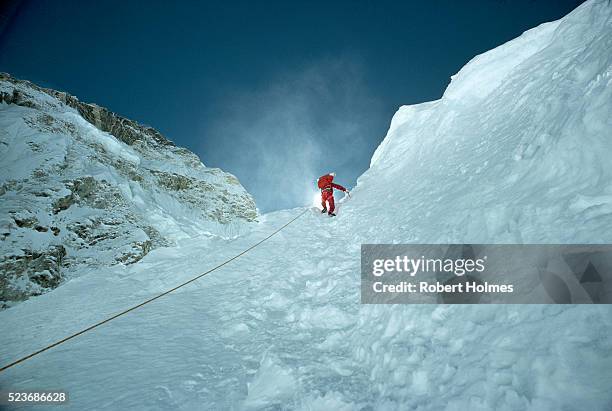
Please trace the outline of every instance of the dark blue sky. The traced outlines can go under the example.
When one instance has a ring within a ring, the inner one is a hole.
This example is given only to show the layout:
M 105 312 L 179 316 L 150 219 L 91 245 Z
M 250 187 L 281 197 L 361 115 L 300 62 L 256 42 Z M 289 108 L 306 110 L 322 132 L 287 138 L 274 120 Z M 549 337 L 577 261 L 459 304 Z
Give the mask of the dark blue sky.
M 472 57 L 513 38 L 543 22 L 559 19 L 582 2 L 577 0 L 387 1 L 248 1 L 218 2 L 25 0 L 21 3 L 0 34 L 0 70 L 48 87 L 69 92 L 84 101 L 94 102 L 129 118 L 155 127 L 171 140 L 196 152 L 207 166 L 220 167 L 237 175 L 263 211 L 302 205 L 312 199 L 314 178 L 326 172 L 337 171 L 337 181 L 350 186 L 368 166 L 371 155 L 385 134 L 392 116 L 400 105 L 417 103 L 440 98 L 451 77 Z

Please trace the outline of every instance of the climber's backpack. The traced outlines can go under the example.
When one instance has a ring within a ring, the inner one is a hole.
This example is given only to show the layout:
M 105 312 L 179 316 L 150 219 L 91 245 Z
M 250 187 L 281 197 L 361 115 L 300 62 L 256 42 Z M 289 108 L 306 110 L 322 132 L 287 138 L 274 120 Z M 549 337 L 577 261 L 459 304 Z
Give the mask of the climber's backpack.
M 332 182 L 334 177 L 329 174 L 327 174 L 318 178 L 317 184 L 319 189 L 324 189 L 330 186 Z

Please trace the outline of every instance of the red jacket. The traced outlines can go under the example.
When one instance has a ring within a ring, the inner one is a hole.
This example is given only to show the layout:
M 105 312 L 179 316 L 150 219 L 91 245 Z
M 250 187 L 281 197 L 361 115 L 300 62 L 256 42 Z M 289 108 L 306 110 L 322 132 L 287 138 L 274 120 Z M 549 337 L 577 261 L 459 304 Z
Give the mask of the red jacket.
M 333 188 L 340 190 L 344 192 L 346 192 L 346 188 L 338 184 L 333 183 L 333 176 L 329 175 L 326 175 L 319 178 L 319 186 L 321 187 L 321 191 L 329 191 L 333 192 Z

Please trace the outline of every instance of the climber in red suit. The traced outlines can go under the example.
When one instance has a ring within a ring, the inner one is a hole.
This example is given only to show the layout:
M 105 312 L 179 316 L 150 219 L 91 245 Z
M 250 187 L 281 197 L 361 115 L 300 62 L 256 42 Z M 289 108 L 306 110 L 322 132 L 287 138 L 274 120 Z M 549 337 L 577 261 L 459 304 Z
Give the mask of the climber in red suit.
M 329 216 L 333 216 L 337 215 L 334 212 L 335 208 L 333 192 L 334 188 L 342 191 L 347 193 L 350 198 L 350 192 L 344 187 L 338 184 L 333 183 L 333 179 L 336 175 L 333 172 L 320 177 L 317 181 L 318 186 L 321 190 L 321 199 L 323 208 L 321 212 L 323 213 L 327 212 Z M 326 206 L 329 205 L 329 208 Z

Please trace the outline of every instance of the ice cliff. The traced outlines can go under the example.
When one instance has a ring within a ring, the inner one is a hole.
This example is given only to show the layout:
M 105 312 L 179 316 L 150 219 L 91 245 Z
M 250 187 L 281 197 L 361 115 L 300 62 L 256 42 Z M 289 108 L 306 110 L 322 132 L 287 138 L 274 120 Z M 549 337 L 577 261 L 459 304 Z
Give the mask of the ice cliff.
M 544 24 L 507 43 L 474 58 L 456 74 L 440 100 L 401 108 L 394 116 L 388 134 L 373 156 L 370 169 L 360 178 L 358 190 L 364 189 L 364 196 L 356 196 L 353 206 L 368 209 L 367 198 L 384 198 L 385 212 L 374 214 L 372 223 L 384 227 L 384 237 L 422 242 L 594 243 L 612 241 L 612 64 L 612 6 L 606 1 L 590 1 L 560 20 Z

